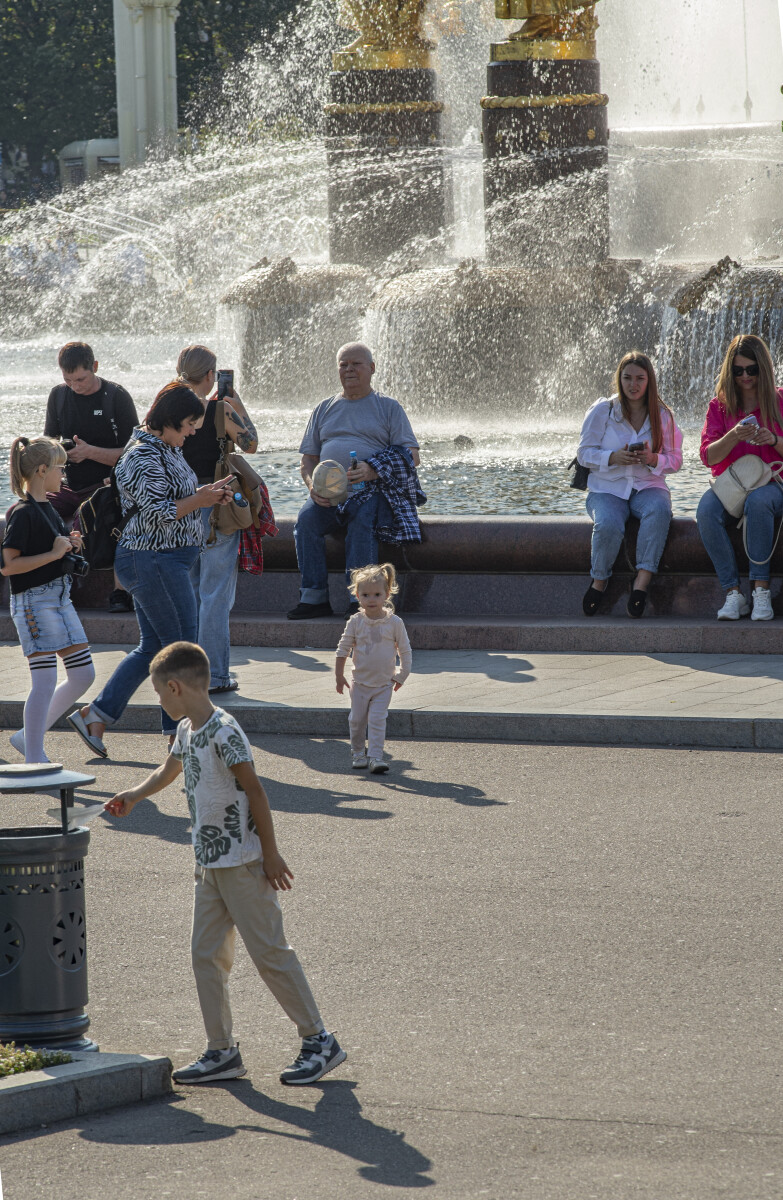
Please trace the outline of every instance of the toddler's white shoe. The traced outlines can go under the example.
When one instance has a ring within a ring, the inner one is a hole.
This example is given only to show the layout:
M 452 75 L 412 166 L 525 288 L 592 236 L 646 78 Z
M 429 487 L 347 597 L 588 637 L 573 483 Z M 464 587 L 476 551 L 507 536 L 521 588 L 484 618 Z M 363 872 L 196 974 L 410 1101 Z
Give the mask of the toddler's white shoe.
M 722 608 L 717 612 L 717 620 L 737 620 L 741 617 L 747 615 L 750 611 L 750 607 L 743 594 L 739 591 L 732 591 L 727 594 L 726 600 Z
M 351 763 L 352 769 L 366 769 L 368 766 L 368 759 L 365 753 L 361 752 L 352 752 L 352 761 Z
M 770 590 L 767 588 L 756 588 L 753 592 L 753 607 L 751 616 L 751 620 L 756 621 L 770 620 L 774 618 L 774 614 L 772 606 Z
M 385 773 L 389 770 L 389 766 L 385 761 L 371 758 L 369 760 L 369 772 L 373 774 L 380 774 Z

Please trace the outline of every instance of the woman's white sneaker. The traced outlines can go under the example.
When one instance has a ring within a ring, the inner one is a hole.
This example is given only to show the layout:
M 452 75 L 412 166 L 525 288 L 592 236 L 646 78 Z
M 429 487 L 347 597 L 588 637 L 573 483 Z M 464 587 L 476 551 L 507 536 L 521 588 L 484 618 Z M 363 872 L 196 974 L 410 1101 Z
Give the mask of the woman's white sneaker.
M 751 617 L 753 621 L 771 620 L 774 616 L 771 600 L 770 590 L 767 588 L 756 588 L 753 592 L 753 607 Z
M 743 594 L 739 591 L 732 591 L 727 594 L 726 600 L 722 608 L 717 612 L 717 620 L 737 620 L 741 617 L 747 615 L 750 611 L 750 607 Z

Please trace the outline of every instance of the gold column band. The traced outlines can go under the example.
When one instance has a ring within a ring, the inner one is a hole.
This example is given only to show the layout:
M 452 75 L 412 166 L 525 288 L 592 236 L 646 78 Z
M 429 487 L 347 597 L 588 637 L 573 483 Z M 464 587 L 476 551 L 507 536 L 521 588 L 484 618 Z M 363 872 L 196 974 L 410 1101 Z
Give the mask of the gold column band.
M 596 56 L 596 44 L 594 39 L 583 40 L 575 39 L 564 40 L 546 39 L 533 39 L 529 40 L 510 40 L 490 45 L 490 61 L 521 61 L 542 60 L 546 61 L 571 60 L 594 60 Z
M 605 94 L 593 93 L 595 94 L 570 94 L 550 96 L 486 96 L 481 99 L 480 104 L 483 109 L 540 108 L 578 106 L 592 106 L 596 107 L 609 105 L 609 97 Z
M 370 103 L 329 103 L 324 106 L 324 112 L 328 115 L 374 114 L 421 113 L 431 112 L 436 113 L 444 112 L 444 106 L 441 102 L 431 101 L 412 101 L 408 102 Z

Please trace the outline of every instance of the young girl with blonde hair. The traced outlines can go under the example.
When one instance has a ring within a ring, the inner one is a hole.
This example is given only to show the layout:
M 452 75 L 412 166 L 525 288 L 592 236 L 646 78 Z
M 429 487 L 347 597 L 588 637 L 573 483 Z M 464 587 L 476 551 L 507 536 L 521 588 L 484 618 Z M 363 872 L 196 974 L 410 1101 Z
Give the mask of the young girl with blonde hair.
M 68 556 L 81 549 L 81 534 L 71 533 L 47 499 L 47 493 L 59 492 L 67 458 L 62 446 L 51 438 L 15 438 L 10 451 L 10 474 L 13 491 L 20 499 L 9 512 L 2 545 L 2 575 L 9 577 L 11 589 L 11 614 L 31 670 L 31 689 L 24 708 L 24 728 L 11 736 L 11 744 L 32 763 L 49 761 L 44 752 L 44 733 L 75 703 L 93 681 L 95 674 L 88 642 L 70 598 L 71 581 Z M 57 654 L 63 659 L 67 678 L 57 686 Z
M 410 674 L 412 659 L 410 643 L 403 622 L 395 613 L 391 597 L 399 591 L 394 565 L 387 563 L 352 570 L 349 590 L 358 600 L 359 611 L 349 618 L 337 649 L 335 669 L 337 692 L 342 694 L 346 685 L 345 664 L 347 657 L 352 656 L 353 670 L 349 686 L 351 701 L 349 724 L 353 769 L 368 768 L 372 774 L 385 773 L 389 768 L 383 757 L 386 722 L 392 691 L 398 690 Z

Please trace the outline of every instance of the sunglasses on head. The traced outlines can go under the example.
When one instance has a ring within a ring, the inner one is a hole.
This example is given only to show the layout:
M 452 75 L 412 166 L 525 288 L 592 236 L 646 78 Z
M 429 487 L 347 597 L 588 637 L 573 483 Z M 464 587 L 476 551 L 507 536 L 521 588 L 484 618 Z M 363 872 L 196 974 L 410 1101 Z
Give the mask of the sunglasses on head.
M 744 373 L 751 377 L 759 376 L 759 367 L 757 363 L 754 363 L 747 366 L 732 365 L 732 376 L 739 379 Z

